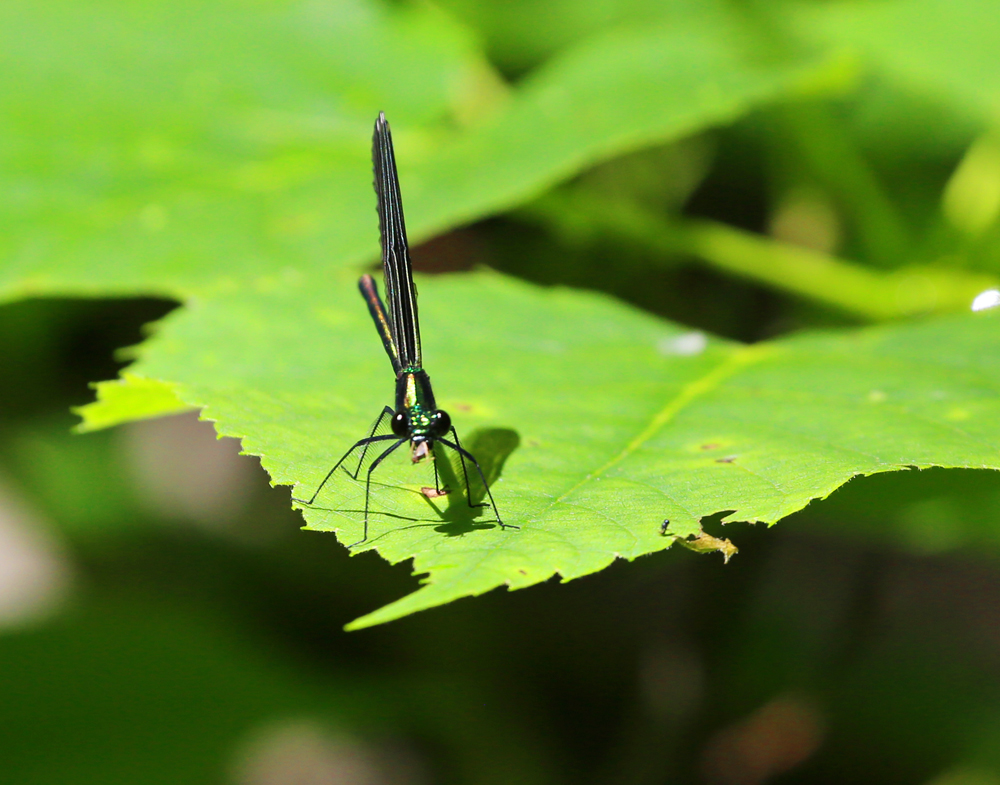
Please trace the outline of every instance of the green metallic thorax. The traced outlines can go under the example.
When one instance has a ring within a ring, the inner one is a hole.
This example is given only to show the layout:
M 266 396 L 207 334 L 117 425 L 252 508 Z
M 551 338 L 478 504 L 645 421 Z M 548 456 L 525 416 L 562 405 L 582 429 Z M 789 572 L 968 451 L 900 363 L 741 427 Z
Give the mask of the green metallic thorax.
M 396 404 L 395 408 L 397 412 L 405 411 L 408 415 L 410 436 L 422 437 L 428 435 L 431 422 L 430 417 L 437 408 L 429 377 L 421 368 L 406 368 L 397 376 L 396 389 Z

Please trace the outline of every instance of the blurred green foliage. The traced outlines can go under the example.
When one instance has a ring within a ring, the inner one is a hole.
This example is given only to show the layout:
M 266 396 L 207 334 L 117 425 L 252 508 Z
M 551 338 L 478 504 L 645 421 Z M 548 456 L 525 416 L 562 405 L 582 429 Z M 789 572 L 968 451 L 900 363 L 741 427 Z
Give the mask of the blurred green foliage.
M 322 361 L 357 310 L 348 279 L 375 254 L 374 218 L 366 171 L 368 125 L 380 107 L 394 120 L 409 219 L 419 267 L 432 274 L 483 264 L 531 282 L 588 288 L 725 339 L 761 340 L 809 327 L 839 327 L 961 309 L 1000 276 L 1000 145 L 997 140 L 999 17 L 988 0 L 879 0 L 875 2 L 518 1 L 222 3 L 14 2 L 0 6 L 0 286 L 9 304 L 0 309 L 0 523 L 45 535 L 22 553 L 0 536 L 0 727 L 5 776 L 13 782 L 285 782 L 305 770 L 316 782 L 834 782 L 995 783 L 1000 777 L 997 540 L 1000 488 L 994 472 L 931 469 L 856 480 L 772 530 L 737 530 L 741 552 L 730 564 L 673 550 L 576 582 L 463 601 L 363 633 L 343 634 L 342 624 L 416 587 L 407 567 L 348 555 L 327 535 L 300 531 L 285 490 L 268 490 L 265 475 L 185 417 L 73 437 L 68 407 L 90 401 L 87 382 L 115 377 L 114 349 L 140 342 L 143 327 L 182 302 L 140 357 L 165 366 L 211 344 L 193 328 L 215 322 L 251 340 L 268 329 L 271 304 L 305 291 L 329 304 L 312 312 L 326 328 L 286 336 Z M 321 417 L 385 397 L 386 368 L 367 334 L 372 375 L 330 391 L 305 446 L 318 465 L 342 440 Z M 215 401 L 184 399 L 154 379 L 143 397 L 127 384 L 104 424 Z M 425 276 L 420 291 L 432 303 L 466 287 L 460 309 L 490 311 L 489 276 Z M 458 395 L 469 360 L 443 366 L 458 344 L 440 323 L 430 370 Z M 997 366 L 987 334 L 970 331 L 987 408 Z M 248 412 L 281 425 L 281 409 L 241 388 Z M 46 616 L 16 615 L 49 585 L 62 586 Z M 82 295 L 171 298 L 80 301 L 27 298 Z M 548 402 L 572 421 L 574 397 Z

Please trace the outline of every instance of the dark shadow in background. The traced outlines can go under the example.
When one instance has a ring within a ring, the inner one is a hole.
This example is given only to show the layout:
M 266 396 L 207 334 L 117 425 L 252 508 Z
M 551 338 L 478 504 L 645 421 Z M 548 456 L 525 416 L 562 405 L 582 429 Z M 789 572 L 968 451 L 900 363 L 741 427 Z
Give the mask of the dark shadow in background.
M 141 343 L 150 326 L 178 306 L 174 301 L 150 298 L 121 299 L 109 298 L 82 299 L 62 298 L 41 298 L 5 304 L 0 309 L 0 408 L 0 422 L 12 422 L 21 418 L 54 413 L 72 423 L 78 419 L 69 413 L 69 406 L 86 404 L 95 398 L 89 383 L 99 380 L 114 379 L 128 361 L 120 349 Z

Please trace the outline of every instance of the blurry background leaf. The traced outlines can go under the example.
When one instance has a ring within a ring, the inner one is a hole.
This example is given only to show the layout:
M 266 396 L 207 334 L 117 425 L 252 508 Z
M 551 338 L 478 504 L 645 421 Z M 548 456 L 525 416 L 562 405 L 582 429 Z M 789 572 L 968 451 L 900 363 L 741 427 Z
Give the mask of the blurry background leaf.
M 5 118 L 0 155 L 7 182 L 0 206 L 6 216 L 0 242 L 5 258 L 1 284 L 7 296 L 61 292 L 178 294 L 227 284 L 233 277 L 268 275 L 304 258 L 325 265 L 369 254 L 373 243 L 368 178 L 352 176 L 367 169 L 369 128 L 374 106 L 392 107 L 401 125 L 421 126 L 424 146 L 472 95 L 481 98 L 494 76 L 464 30 L 426 5 L 397 9 L 366 2 L 256 4 L 240 8 L 226 3 L 107 2 L 89 3 L 6 3 L 0 11 L 0 102 Z
M 822 59 L 765 56 L 760 43 L 725 16 L 611 33 L 572 47 L 523 82 L 508 100 L 460 28 L 435 11 L 385 10 L 377 4 L 336 3 L 323 13 L 319 4 L 247 8 L 234 18 L 232 8 L 197 5 L 198 13 L 152 2 L 146 11 L 123 12 L 111 1 L 82 12 L 14 3 L 0 13 L 0 35 L 11 39 L 4 70 L 3 112 L 17 119 L 6 131 L 4 168 L 11 173 L 2 241 L 7 259 L 0 284 L 7 297 L 47 293 L 210 293 L 248 279 L 272 286 L 304 272 L 313 275 L 373 257 L 376 246 L 369 178 L 369 129 L 377 107 L 387 109 L 396 131 L 413 240 L 510 206 L 601 159 L 730 119 L 756 104 L 839 77 Z M 482 106 L 468 129 L 446 127 L 470 91 L 483 98 L 483 78 L 497 107 Z M 30 56 L 19 56 L 14 40 L 36 41 Z M 131 97 L 149 92 L 158 96 L 152 103 Z M 341 59 L 313 62 L 333 51 Z
M 960 112 L 970 112 L 986 122 L 994 122 L 1000 105 L 1000 74 L 995 67 L 995 45 L 1000 32 L 1000 23 L 989 0 L 889 0 L 875 3 L 839 2 L 796 5 L 795 29 L 805 36 L 853 50 L 907 92 L 918 93 L 952 103 Z

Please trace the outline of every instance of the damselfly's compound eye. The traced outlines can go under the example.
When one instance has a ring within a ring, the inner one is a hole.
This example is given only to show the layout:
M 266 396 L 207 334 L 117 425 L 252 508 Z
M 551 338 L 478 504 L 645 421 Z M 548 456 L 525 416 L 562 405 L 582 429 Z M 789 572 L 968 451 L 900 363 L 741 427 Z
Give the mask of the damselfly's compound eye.
M 395 414 L 392 419 L 391 426 L 392 431 L 396 436 L 403 437 L 408 435 L 409 423 L 408 417 L 406 413 L 401 411 Z
M 447 434 L 451 427 L 451 422 L 450 417 L 444 410 L 436 410 L 431 416 L 431 428 L 435 436 L 441 437 Z

